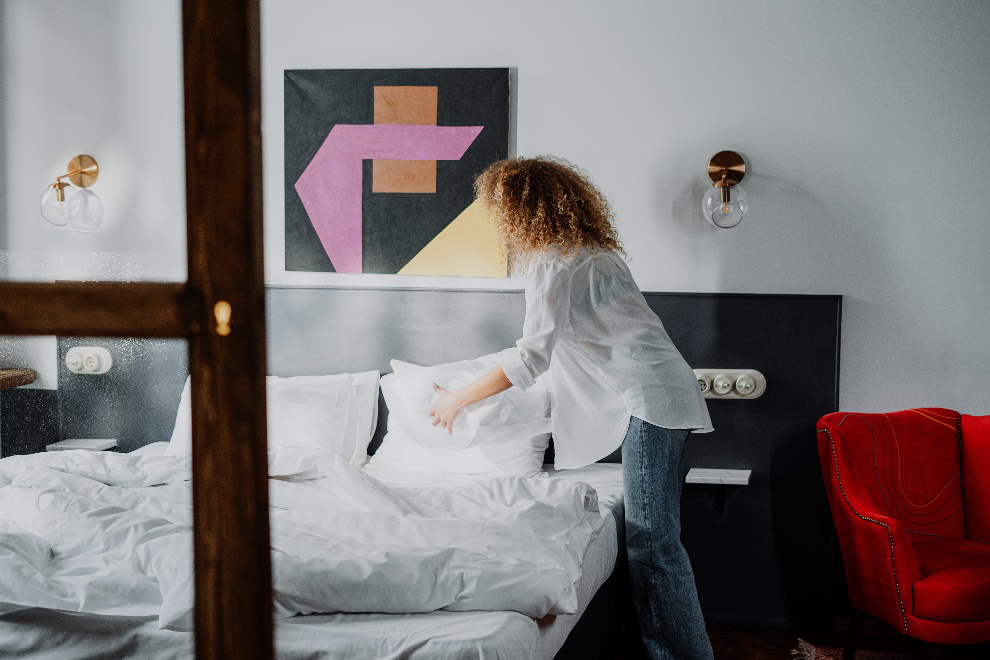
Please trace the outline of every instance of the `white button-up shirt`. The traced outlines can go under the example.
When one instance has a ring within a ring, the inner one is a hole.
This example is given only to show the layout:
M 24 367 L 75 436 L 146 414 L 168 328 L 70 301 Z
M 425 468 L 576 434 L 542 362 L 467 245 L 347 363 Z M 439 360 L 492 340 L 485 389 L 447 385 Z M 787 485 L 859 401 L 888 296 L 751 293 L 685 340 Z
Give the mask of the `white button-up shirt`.
M 581 468 L 610 454 L 623 443 L 631 415 L 660 427 L 708 432 L 713 430 L 707 408 L 694 373 L 673 344 L 656 314 L 648 306 L 623 259 L 616 253 L 605 251 L 594 254 L 584 249 L 571 258 L 547 251 L 534 255 L 527 267 L 525 288 L 526 312 L 522 340 L 500 363 L 509 381 L 523 390 L 533 385 L 536 378 L 548 369 L 553 408 L 552 425 L 556 469 Z

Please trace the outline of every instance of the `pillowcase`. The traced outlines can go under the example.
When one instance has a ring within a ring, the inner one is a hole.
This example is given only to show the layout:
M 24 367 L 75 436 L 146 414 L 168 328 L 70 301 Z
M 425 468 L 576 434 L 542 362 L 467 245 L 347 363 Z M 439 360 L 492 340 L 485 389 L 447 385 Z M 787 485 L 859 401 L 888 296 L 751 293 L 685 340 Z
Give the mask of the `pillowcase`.
M 287 378 L 267 376 L 268 441 L 269 447 L 289 446 L 328 449 L 351 462 L 363 462 L 366 453 L 357 449 L 358 405 L 353 378 L 349 373 L 336 376 L 303 376 Z
M 358 411 L 357 426 L 358 449 L 365 453 L 360 462 L 354 462 L 359 466 L 367 460 L 367 449 L 377 429 L 379 406 L 380 380 L 380 372 L 375 370 L 352 374 L 357 398 Z
M 166 455 L 192 454 L 192 434 L 191 393 L 191 376 L 187 376 L 181 395 L 173 429 Z
M 532 477 L 541 474 L 544 456 L 551 434 L 518 437 L 508 442 L 477 445 L 462 449 L 447 449 L 424 447 L 400 429 L 393 429 L 392 425 L 375 454 L 371 456 L 367 468 L 375 470 L 386 470 L 408 473 L 434 473 L 485 476 L 507 476 Z
M 393 360 L 394 373 L 381 378 L 381 387 L 389 408 L 388 431 L 382 443 L 368 464 L 368 468 L 415 473 L 437 473 L 470 475 L 530 477 L 540 474 L 546 449 L 550 438 L 550 393 L 544 379 L 538 379 L 537 384 L 524 392 L 513 388 L 465 408 L 455 421 L 454 434 L 433 425 L 428 411 L 438 397 L 432 387 L 434 381 L 446 389 L 455 389 L 474 381 L 497 365 L 504 352 L 472 360 L 424 367 Z
M 541 435 L 550 432 L 550 393 L 542 379 L 534 387 L 524 391 L 512 388 L 464 408 L 454 421 L 452 433 L 434 424 L 429 412 L 438 397 L 432 386 L 435 382 L 445 389 L 452 390 L 468 385 L 494 368 L 506 351 L 475 359 L 427 367 L 391 360 L 393 373 L 381 378 L 381 387 L 389 409 L 389 431 L 393 430 L 392 420 L 394 416 L 397 426 L 414 440 L 427 447 L 450 449 L 463 449 L 474 445 L 506 442 L 519 438 Z
M 367 460 L 367 448 L 377 424 L 377 411 L 379 371 L 327 376 L 267 377 L 268 437 L 269 448 L 284 446 L 321 448 L 333 451 L 355 465 L 362 465 Z M 175 424 L 167 453 L 172 455 L 192 453 L 191 380 L 187 378 L 180 401 Z

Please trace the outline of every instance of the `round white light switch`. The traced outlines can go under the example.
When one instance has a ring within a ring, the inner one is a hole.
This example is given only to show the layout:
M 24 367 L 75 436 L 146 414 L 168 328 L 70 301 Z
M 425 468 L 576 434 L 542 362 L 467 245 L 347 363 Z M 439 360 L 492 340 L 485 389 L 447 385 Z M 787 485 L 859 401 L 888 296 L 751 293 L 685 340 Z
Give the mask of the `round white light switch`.
M 749 375 L 743 374 L 736 379 L 735 388 L 739 394 L 746 396 L 753 393 L 756 388 L 756 380 Z
M 713 390 L 718 394 L 722 395 L 727 394 L 733 390 L 733 381 L 725 375 L 717 375 L 713 380 Z

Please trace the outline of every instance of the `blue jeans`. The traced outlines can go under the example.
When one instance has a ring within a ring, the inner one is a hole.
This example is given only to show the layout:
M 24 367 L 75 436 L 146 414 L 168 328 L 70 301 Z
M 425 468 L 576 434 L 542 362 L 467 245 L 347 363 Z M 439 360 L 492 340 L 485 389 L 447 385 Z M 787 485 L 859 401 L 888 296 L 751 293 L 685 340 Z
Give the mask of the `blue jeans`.
M 626 539 L 631 586 L 644 647 L 650 660 L 713 660 L 713 653 L 700 606 L 690 560 L 680 540 L 680 504 L 683 479 L 683 451 L 690 431 L 661 428 L 632 416 L 622 448 L 624 483 Z

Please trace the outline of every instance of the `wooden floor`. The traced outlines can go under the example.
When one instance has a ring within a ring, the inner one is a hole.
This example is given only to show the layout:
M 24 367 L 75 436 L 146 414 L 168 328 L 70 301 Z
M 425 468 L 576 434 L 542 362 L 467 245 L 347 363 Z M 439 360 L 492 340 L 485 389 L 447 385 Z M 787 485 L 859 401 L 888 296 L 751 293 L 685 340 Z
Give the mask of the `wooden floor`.
M 845 621 L 839 621 L 834 631 L 819 630 L 762 629 L 721 626 L 710 626 L 709 631 L 716 660 L 739 660 L 753 658 L 785 658 L 793 660 L 798 656 L 791 655 L 791 650 L 798 648 L 798 638 L 815 645 L 841 650 L 844 643 Z M 857 650 L 883 653 L 890 657 L 909 659 L 942 657 L 947 658 L 990 658 L 990 645 L 970 646 L 942 646 L 931 645 L 904 637 L 880 622 L 866 622 L 860 638 Z
M 708 626 L 716 660 L 738 660 L 761 659 L 797 660 L 800 656 L 792 655 L 791 651 L 797 649 L 799 638 L 817 646 L 842 649 L 844 639 L 845 621 L 838 621 L 834 631 L 821 630 L 771 629 L 716 625 Z M 985 659 L 990 658 L 990 645 L 971 647 L 932 646 L 904 637 L 879 622 L 866 622 L 860 639 L 859 650 L 885 653 L 887 658 L 919 659 L 946 658 Z M 617 651 L 610 660 L 639 660 L 639 656 L 634 653 Z

